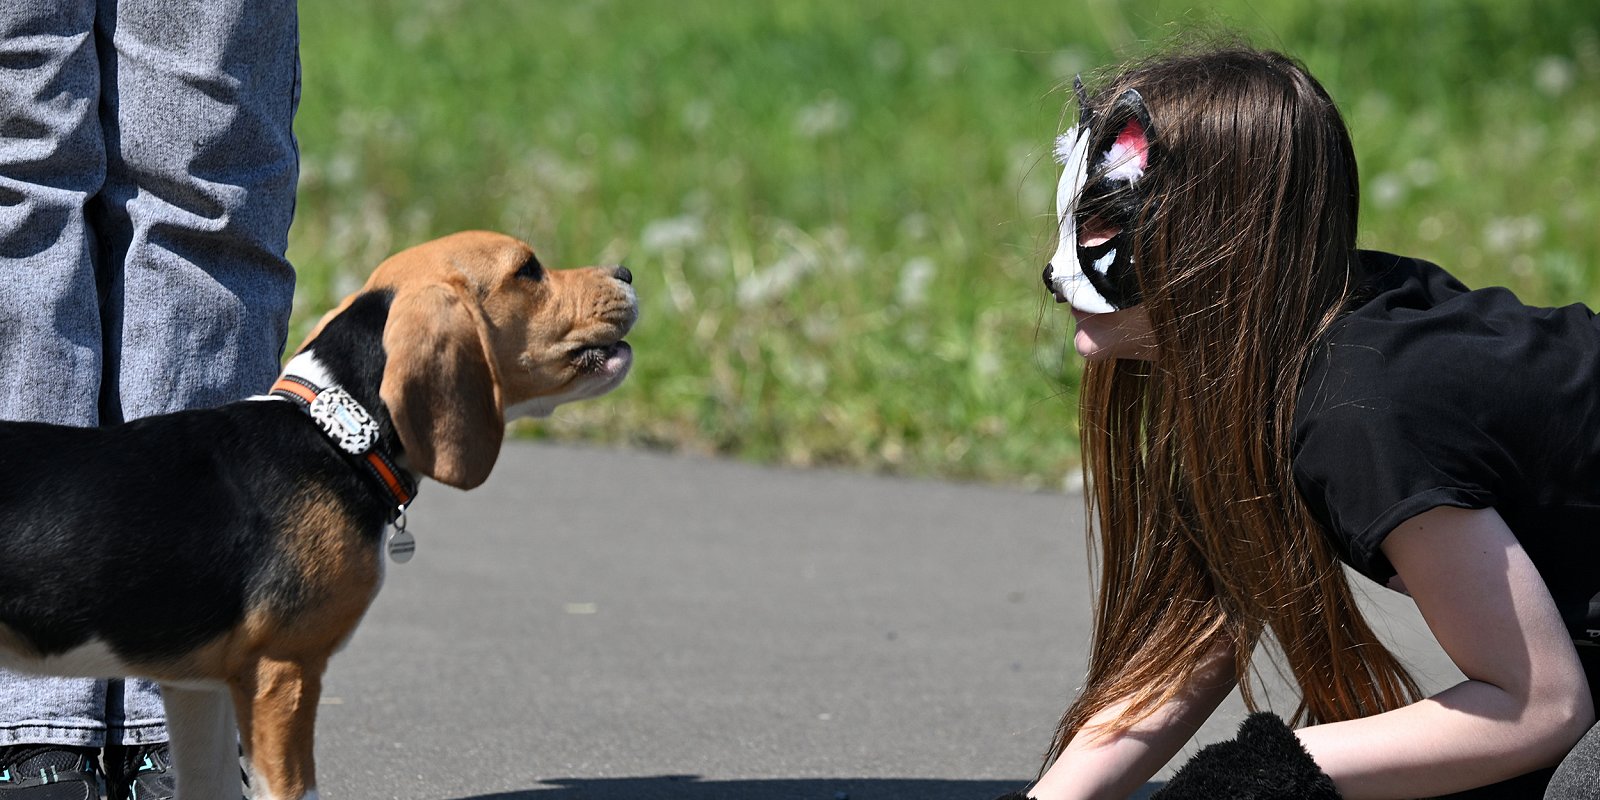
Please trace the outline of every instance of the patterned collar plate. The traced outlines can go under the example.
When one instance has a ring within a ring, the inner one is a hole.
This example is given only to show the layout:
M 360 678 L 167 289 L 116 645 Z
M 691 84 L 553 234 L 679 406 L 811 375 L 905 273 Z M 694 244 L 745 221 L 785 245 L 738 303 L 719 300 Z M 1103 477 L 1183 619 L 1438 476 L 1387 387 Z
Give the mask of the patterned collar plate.
M 372 448 L 379 438 L 379 426 L 367 410 L 341 387 L 332 386 L 320 390 L 307 409 L 308 413 L 329 438 L 333 440 L 341 449 L 352 455 L 362 455 Z

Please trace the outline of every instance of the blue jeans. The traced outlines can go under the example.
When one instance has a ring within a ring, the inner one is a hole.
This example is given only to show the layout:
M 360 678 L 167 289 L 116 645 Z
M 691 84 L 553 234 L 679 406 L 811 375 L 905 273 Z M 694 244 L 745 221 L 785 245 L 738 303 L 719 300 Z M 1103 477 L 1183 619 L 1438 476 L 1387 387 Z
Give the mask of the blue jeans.
M 1546 790 L 1545 800 L 1590 800 L 1600 796 L 1600 725 L 1595 725 L 1580 741 L 1557 768 Z
M 5 0 L 0 3 L 0 417 L 93 427 L 191 407 L 212 406 L 266 390 L 278 370 L 293 296 L 294 273 L 285 256 L 299 164 L 291 126 L 300 88 L 295 0 Z M 0 673 L 0 743 L 137 744 L 166 740 L 158 691 L 147 682 L 39 678 Z M 72 563 L 40 566 L 68 571 Z

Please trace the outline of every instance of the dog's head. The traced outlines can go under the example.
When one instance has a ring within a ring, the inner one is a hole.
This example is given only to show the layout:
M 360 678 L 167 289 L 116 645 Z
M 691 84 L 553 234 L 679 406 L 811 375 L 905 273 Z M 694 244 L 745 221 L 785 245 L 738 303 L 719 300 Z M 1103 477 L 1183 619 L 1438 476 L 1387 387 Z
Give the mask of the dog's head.
M 527 244 L 502 234 L 477 231 L 455 234 L 407 249 L 387 259 L 373 272 L 363 291 L 388 290 L 393 296 L 382 338 L 386 362 L 379 393 L 392 418 L 409 468 L 448 485 L 469 489 L 484 482 L 497 458 L 507 421 L 526 416 L 547 416 L 558 404 L 600 396 L 619 385 L 632 365 L 632 350 L 622 339 L 638 317 L 630 273 L 621 266 L 546 271 Z M 351 303 L 352 297 L 325 317 L 310 338 Z

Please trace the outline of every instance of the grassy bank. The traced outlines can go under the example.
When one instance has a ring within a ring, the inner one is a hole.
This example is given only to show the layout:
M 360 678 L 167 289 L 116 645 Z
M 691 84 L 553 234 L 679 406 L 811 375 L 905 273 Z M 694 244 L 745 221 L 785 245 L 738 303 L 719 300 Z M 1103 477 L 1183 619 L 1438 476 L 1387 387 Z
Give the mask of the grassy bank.
M 305 163 L 291 255 L 301 271 L 297 333 L 392 250 L 459 228 L 494 228 L 529 239 L 553 267 L 624 261 L 636 275 L 643 307 L 634 376 L 617 393 L 524 428 L 526 434 L 675 447 L 788 464 L 828 464 L 1050 486 L 1077 463 L 1068 321 L 1044 296 L 1037 276 L 1048 253 L 1055 171 L 1047 147 L 1061 127 L 1062 80 L 1140 53 L 1179 30 L 1227 26 L 1303 58 L 1345 108 L 1364 172 L 1363 244 L 1436 259 L 1474 283 L 1504 283 L 1537 302 L 1600 301 L 1600 13 L 1589 0 L 1544 3 L 1239 0 L 1200 14 L 1179 3 L 806 0 L 798 3 L 385 0 L 301 5 L 304 94 L 298 128 Z

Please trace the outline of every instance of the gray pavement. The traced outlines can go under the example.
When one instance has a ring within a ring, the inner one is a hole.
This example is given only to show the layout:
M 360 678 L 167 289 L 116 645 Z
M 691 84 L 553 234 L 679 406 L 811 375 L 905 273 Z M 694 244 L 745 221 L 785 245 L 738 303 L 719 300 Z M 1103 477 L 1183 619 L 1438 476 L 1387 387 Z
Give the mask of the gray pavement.
M 1029 780 L 1084 667 L 1090 597 L 1080 497 L 822 471 L 796 471 L 661 454 L 516 443 L 508 445 L 489 483 L 468 493 L 426 482 L 409 518 L 419 543 L 415 561 L 393 566 L 371 612 L 327 676 L 318 727 L 319 784 L 329 800 L 988 800 Z M 1385 627 L 1431 684 L 1449 679 L 1449 670 L 1404 599 L 1384 601 Z M 1231 700 L 1191 745 L 1229 737 L 1244 710 Z

